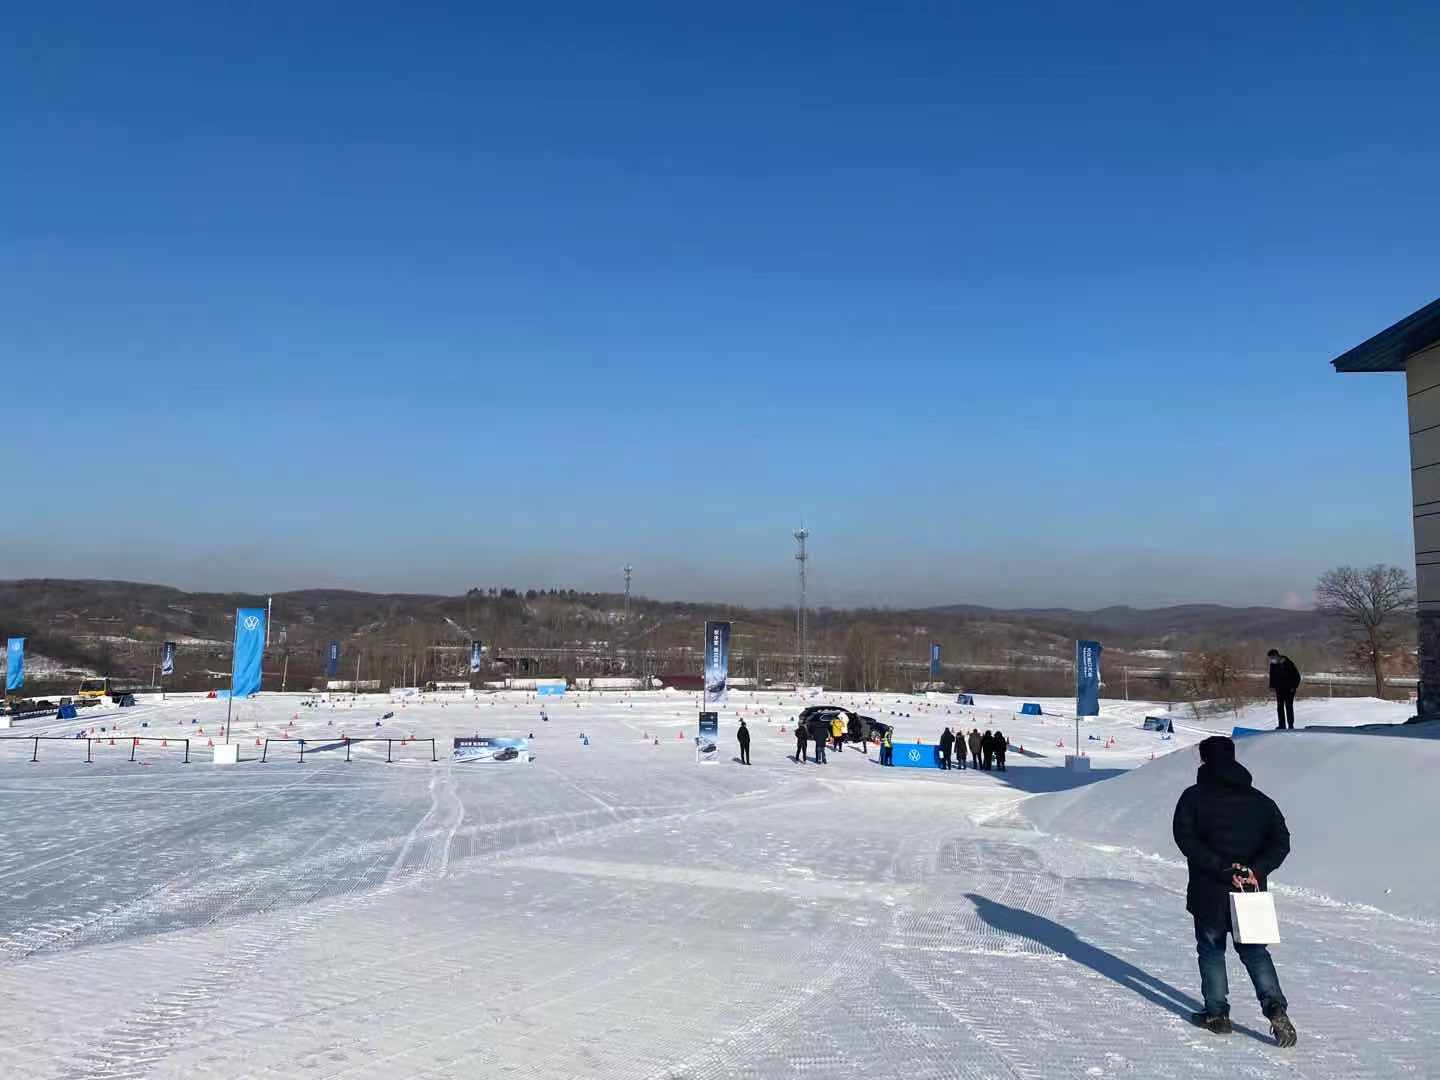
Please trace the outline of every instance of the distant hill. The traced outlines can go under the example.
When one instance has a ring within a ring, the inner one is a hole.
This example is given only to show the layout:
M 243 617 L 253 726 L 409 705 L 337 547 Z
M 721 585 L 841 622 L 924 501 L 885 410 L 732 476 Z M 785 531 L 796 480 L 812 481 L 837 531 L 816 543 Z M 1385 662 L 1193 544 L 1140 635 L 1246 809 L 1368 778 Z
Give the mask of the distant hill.
M 1093 611 L 1053 608 L 1002 610 L 966 605 L 952 605 L 928 610 L 947 615 L 1002 618 L 1076 637 L 1106 635 L 1141 648 L 1162 647 L 1166 641 L 1191 642 L 1206 638 L 1233 640 L 1269 639 L 1288 648 L 1296 642 L 1322 646 L 1336 637 L 1334 621 L 1313 610 L 1297 610 L 1261 607 L 1230 607 L 1214 604 L 1190 604 L 1151 609 L 1113 606 Z
M 485 586 L 454 596 L 318 589 L 276 593 L 265 675 L 301 689 L 321 680 L 328 641 L 341 641 L 342 673 L 398 682 L 467 676 L 468 642 L 475 637 L 488 643 L 487 677 L 506 672 L 582 674 L 691 672 L 696 668 L 704 618 L 736 620 L 732 672 L 745 677 L 791 682 L 799 676 L 793 608 L 749 609 L 733 605 L 667 602 L 634 596 L 627 621 L 623 595 Z M 811 677 L 858 688 L 903 687 L 923 679 L 930 642 L 942 644 L 946 680 L 972 685 L 1020 685 L 1017 671 L 1050 671 L 1058 688 L 1064 686 L 1077 637 L 1097 637 L 1106 644 L 1107 669 L 1178 667 L 1185 652 L 1219 642 L 1237 648 L 1259 670 L 1268 645 L 1284 647 L 1306 670 L 1335 669 L 1342 663 L 1336 625 L 1315 612 L 1200 604 L 1151 609 L 1116 606 L 1088 612 L 1065 609 L 1003 609 L 959 604 L 919 609 L 817 609 L 809 615 Z M 235 607 L 265 605 L 261 594 L 194 592 L 140 582 L 27 578 L 0 582 L 0 633 L 27 635 L 31 650 L 58 666 L 148 679 L 163 640 L 179 642 L 181 685 L 210 685 L 228 670 Z

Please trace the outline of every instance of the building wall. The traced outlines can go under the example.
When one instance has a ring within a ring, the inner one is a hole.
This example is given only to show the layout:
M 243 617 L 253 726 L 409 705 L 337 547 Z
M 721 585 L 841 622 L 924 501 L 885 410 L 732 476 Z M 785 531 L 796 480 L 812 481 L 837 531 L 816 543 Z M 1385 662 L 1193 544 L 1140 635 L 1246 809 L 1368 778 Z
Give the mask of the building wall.
M 1419 710 L 1424 716 L 1440 716 L 1440 344 L 1407 358 L 1406 369 L 1411 456 L 1420 669 Z

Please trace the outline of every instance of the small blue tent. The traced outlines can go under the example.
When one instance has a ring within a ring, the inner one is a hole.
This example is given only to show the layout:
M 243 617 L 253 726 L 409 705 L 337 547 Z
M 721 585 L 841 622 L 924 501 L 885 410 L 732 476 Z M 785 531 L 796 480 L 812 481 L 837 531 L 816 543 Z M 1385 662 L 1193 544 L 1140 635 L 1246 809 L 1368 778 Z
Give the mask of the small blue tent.
M 1024 703 L 1020 710 L 1020 715 L 1042 715 L 1042 711 L 1041 706 L 1037 703 Z
M 969 705 L 973 706 L 975 704 L 973 695 L 968 693 L 960 693 L 957 698 L 957 704 L 962 705 Z
M 75 705 L 66 703 L 60 706 L 56 715 L 57 719 L 65 720 L 77 718 L 77 711 Z

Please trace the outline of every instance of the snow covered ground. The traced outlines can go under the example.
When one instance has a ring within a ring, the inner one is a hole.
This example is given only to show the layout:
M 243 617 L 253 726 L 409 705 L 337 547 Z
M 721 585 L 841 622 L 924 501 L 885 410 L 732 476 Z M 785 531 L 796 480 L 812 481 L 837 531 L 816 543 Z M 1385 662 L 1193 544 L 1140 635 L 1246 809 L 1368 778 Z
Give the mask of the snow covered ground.
M 1193 743 L 1237 718 L 1179 722 L 1173 740 L 1138 730 L 1151 705 L 1110 701 L 1080 737 L 1095 766 L 1087 787 L 1058 766 L 1075 736 L 1065 701 L 1040 701 L 1054 716 L 1013 718 L 1018 701 L 987 698 L 964 710 L 940 698 L 826 694 L 896 724 L 900 738 L 935 740 L 944 725 L 1003 729 L 1016 747 L 1008 773 L 886 771 L 854 749 L 832 754 L 826 768 L 792 762 L 795 695 L 734 693 L 722 717 L 722 763 L 693 763 L 694 696 L 572 694 L 545 707 L 523 693 L 398 705 L 377 696 L 312 710 L 296 694 L 236 703 L 234 729 L 248 759 L 231 769 L 207 761 L 227 704 L 184 697 L 82 715 L 83 726 L 167 737 L 130 760 L 124 735 L 85 766 L 83 741 L 25 743 L 0 741 L 0 1077 L 621 1077 L 1339 1077 L 1432 1075 L 1440 1044 L 1440 940 L 1423 876 L 1390 873 L 1406 859 L 1430 867 L 1435 743 L 1301 732 L 1253 739 L 1241 752 L 1290 815 L 1296 850 L 1277 880 L 1286 940 L 1275 955 L 1303 1041 L 1286 1053 L 1270 1047 L 1238 963 L 1230 966 L 1238 1034 L 1221 1040 L 1186 1024 L 1197 986 L 1182 867 L 1166 836 L 1173 800 L 1193 776 Z M 454 734 L 534 735 L 534 764 L 454 764 L 445 753 Z M 1299 723 L 1352 724 L 1408 716 L 1403 704 L 1301 700 Z M 439 737 L 440 763 L 421 745 L 354 744 L 348 766 L 339 734 Z M 302 766 L 292 745 L 274 744 L 264 766 L 254 741 L 289 731 L 312 741 Z M 737 715 L 754 731 L 753 768 L 732 761 Z M 12 731 L 73 734 L 82 724 L 46 720 Z M 181 765 L 177 738 L 192 736 L 196 764 Z M 1270 713 L 1256 708 L 1239 721 L 1267 727 Z

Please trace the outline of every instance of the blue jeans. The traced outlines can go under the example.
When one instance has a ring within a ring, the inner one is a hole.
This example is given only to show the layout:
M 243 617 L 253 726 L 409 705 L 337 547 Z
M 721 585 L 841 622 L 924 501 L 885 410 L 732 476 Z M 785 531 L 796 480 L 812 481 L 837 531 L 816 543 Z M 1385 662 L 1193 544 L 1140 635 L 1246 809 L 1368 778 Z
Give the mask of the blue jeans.
M 1229 1015 L 1228 980 L 1225 953 L 1229 927 L 1205 927 L 1196 919 L 1197 950 L 1202 992 L 1206 1012 L 1213 1016 Z M 1250 976 L 1263 1013 L 1268 1017 L 1276 1011 L 1289 1008 L 1266 945 L 1235 943 L 1235 950 Z

